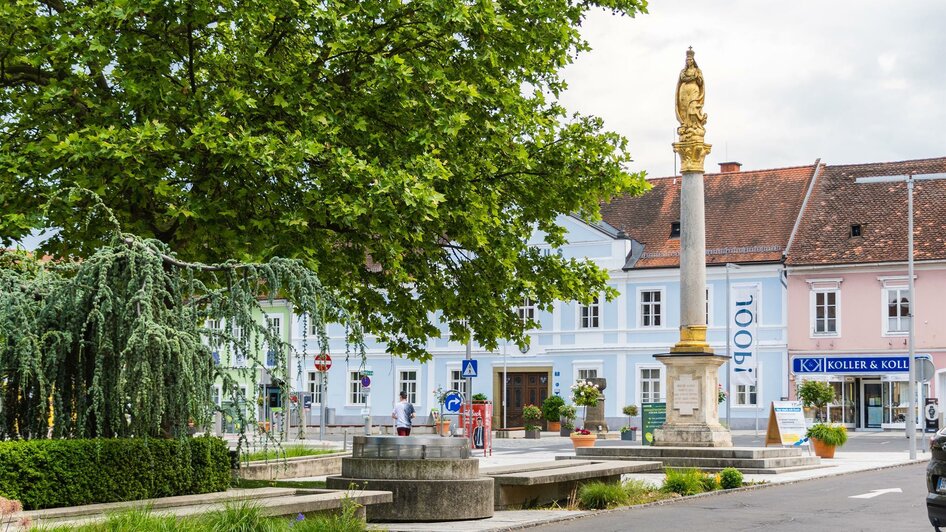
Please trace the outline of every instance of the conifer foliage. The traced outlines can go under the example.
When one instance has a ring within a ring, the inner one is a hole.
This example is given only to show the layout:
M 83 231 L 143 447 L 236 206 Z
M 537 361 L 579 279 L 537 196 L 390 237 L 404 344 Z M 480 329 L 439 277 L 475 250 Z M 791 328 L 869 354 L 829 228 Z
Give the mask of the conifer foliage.
M 223 392 L 236 403 L 245 401 L 231 374 L 220 367 L 242 365 L 247 373 L 263 366 L 259 353 L 276 351 L 277 366 L 267 369 L 275 382 L 291 382 L 287 355 L 295 349 L 261 322 L 260 298 L 285 298 L 317 334 L 316 339 L 320 353 L 328 349 L 327 323 L 338 322 L 347 326 L 346 355 L 364 352 L 360 327 L 335 296 L 323 287 L 316 274 L 296 260 L 276 258 L 261 264 L 228 263 L 211 265 L 179 261 L 161 242 L 115 231 L 109 243 L 81 260 L 41 260 L 23 252 L 0 252 L 0 439 L 118 437 L 144 436 L 175 437 L 185 433 L 189 422 L 205 427 L 215 406 L 211 393 L 216 378 L 223 379 Z M 253 421 L 244 419 L 240 426 L 251 426 Z M 209 320 L 221 327 L 204 327 Z M 295 370 L 301 374 L 304 357 Z M 303 341 L 300 357 L 308 350 Z

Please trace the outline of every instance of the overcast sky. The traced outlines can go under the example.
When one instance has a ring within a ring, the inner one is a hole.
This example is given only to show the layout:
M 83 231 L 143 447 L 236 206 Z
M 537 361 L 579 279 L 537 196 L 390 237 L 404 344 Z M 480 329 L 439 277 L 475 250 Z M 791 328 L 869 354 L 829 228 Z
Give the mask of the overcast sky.
M 674 91 L 688 45 L 693 47 L 706 84 L 705 111 L 708 115 L 706 142 L 714 146 L 705 164 L 706 172 L 718 172 L 718 163 L 730 160 L 741 162 L 744 170 L 811 164 L 818 157 L 830 165 L 946 156 L 946 0 L 902 0 L 898 2 L 865 0 L 806 0 L 782 1 L 744 0 L 651 0 L 648 14 L 630 18 L 592 11 L 582 29 L 593 50 L 582 54 L 564 73 L 570 89 L 561 97 L 566 109 L 603 117 L 607 128 L 628 137 L 633 170 L 646 170 L 651 178 L 672 175 L 675 166 L 671 144 L 675 138 Z

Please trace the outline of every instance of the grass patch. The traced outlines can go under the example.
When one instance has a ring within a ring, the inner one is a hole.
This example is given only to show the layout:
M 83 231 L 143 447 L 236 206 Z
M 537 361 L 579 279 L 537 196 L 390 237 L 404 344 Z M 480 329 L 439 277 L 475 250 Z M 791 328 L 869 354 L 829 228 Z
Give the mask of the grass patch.
M 627 499 L 627 495 L 621 484 L 615 483 L 607 483 L 596 481 L 583 484 L 578 488 L 577 500 L 579 508 L 584 509 L 604 509 L 624 505 Z
M 35 528 L 42 531 L 117 532 L 131 531 L 140 532 L 168 532 L 184 530 L 191 532 L 366 532 L 367 526 L 358 516 L 359 505 L 353 501 L 345 500 L 340 514 L 318 514 L 307 516 L 300 514 L 293 518 L 283 517 L 265 517 L 258 507 L 246 503 L 234 505 L 228 505 L 225 509 L 193 517 L 179 518 L 153 515 L 149 509 L 140 509 L 111 514 L 104 522 L 73 527 Z
M 668 468 L 665 471 L 665 478 L 663 487 L 661 489 L 666 493 L 677 493 L 684 496 L 692 495 L 704 492 L 703 477 L 705 476 L 699 470 L 693 469 L 688 469 L 676 470 Z
M 273 448 L 246 453 L 241 456 L 241 460 L 248 461 L 270 460 L 277 459 L 285 459 L 299 457 L 325 455 L 338 453 L 339 451 L 335 450 L 317 449 L 312 448 L 301 445 L 288 445 L 281 448 Z
M 645 504 L 674 497 L 673 494 L 663 492 L 655 486 L 642 480 L 633 479 L 624 483 L 623 488 L 627 497 L 625 504 L 631 506 Z

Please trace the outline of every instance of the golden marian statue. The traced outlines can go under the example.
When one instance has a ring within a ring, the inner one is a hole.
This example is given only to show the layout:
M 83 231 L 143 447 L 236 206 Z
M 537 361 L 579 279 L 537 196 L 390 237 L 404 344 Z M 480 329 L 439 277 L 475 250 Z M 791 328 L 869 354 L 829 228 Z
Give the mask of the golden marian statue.
M 691 46 L 686 53 L 686 63 L 679 76 L 676 92 L 676 116 L 680 125 L 677 130 L 680 142 L 674 143 L 674 151 L 681 155 L 681 168 L 683 172 L 703 172 L 703 162 L 706 155 L 710 152 L 711 146 L 704 143 L 705 127 L 707 116 L 703 109 L 705 94 L 703 75 L 694 58 L 694 52 Z

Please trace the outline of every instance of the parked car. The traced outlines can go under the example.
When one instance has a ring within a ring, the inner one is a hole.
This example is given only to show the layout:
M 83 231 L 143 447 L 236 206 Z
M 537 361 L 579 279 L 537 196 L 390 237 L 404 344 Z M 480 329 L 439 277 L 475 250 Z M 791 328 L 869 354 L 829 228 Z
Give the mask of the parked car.
M 946 448 L 946 427 L 930 437 L 931 458 L 927 470 L 927 485 L 928 489 L 927 502 L 928 517 L 935 530 L 939 532 L 941 527 L 946 527 Z

